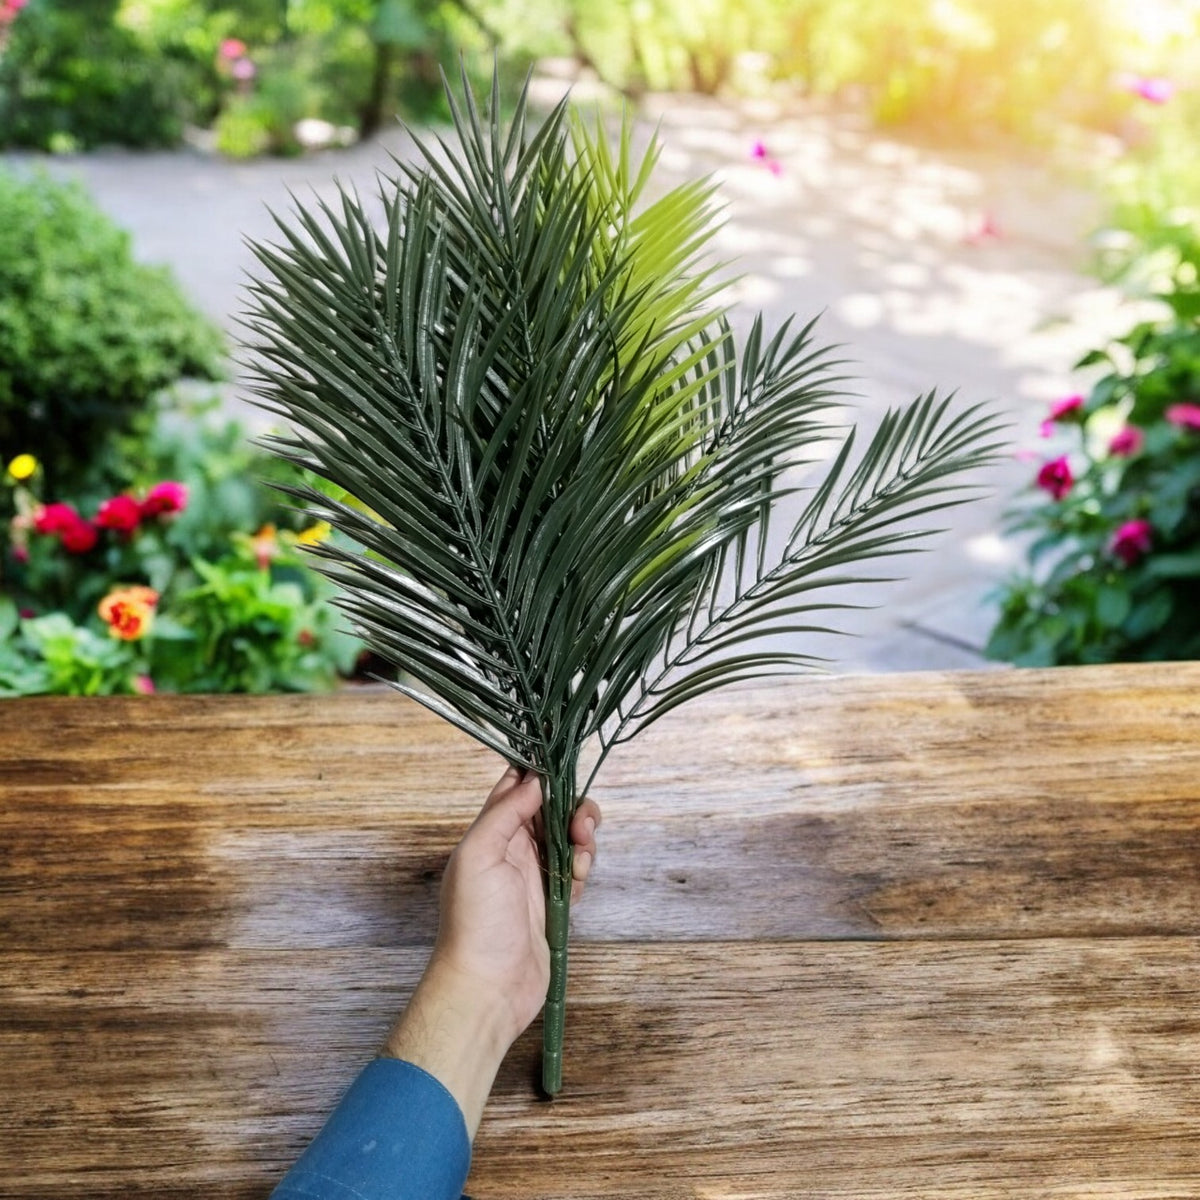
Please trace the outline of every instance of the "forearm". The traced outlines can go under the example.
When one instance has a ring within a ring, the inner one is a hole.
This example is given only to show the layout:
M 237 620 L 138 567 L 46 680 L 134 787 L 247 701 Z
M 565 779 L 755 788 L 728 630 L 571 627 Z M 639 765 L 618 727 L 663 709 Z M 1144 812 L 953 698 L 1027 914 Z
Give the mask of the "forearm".
M 495 997 L 481 994 L 478 983 L 464 978 L 435 954 L 405 1010 L 390 1033 L 382 1052 L 385 1056 L 410 1062 L 428 1072 L 443 1084 L 461 1108 L 469 1136 L 473 1141 L 495 1076 L 512 1040 L 499 1015 Z

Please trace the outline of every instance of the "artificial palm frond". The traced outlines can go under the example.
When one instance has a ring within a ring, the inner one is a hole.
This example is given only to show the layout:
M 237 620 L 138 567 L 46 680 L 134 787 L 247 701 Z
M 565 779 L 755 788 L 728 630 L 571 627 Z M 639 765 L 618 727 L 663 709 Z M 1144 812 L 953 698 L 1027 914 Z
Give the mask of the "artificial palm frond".
M 658 151 L 634 162 L 627 124 L 614 153 L 600 124 L 588 126 L 563 103 L 533 130 L 524 96 L 505 128 L 494 88 L 485 118 L 464 80 L 465 97 L 451 102 L 457 136 L 380 181 L 383 224 L 378 230 L 355 194 L 278 222 L 281 241 L 253 248 L 262 267 L 247 320 L 260 397 L 293 431 L 270 440 L 276 451 L 342 489 L 344 503 L 312 490 L 296 492 L 313 514 L 347 535 L 362 551 L 320 546 L 320 568 L 342 586 L 340 603 L 369 647 L 403 667 L 397 688 L 543 780 L 547 916 L 553 973 L 545 1013 L 544 1087 L 551 1095 L 560 1088 L 571 868 L 569 821 L 581 795 L 576 774 L 582 747 L 596 737 L 603 756 L 681 703 L 719 686 L 814 664 L 802 651 L 763 648 L 764 635 L 824 630 L 834 604 L 826 589 L 869 579 L 861 564 L 913 549 L 925 534 L 900 523 L 964 499 L 958 480 L 995 453 L 997 424 L 977 409 L 955 411 L 932 394 L 888 415 L 860 457 L 829 417 L 838 402 L 838 364 L 812 343 L 812 324 L 768 334 L 757 319 L 740 347 L 719 308 L 701 254 L 714 229 L 711 185 L 690 183 L 640 206 Z M 782 500 L 796 493 L 784 470 L 818 458 L 834 437 L 842 442 L 822 481 L 808 492 L 780 551 L 771 552 L 771 521 Z

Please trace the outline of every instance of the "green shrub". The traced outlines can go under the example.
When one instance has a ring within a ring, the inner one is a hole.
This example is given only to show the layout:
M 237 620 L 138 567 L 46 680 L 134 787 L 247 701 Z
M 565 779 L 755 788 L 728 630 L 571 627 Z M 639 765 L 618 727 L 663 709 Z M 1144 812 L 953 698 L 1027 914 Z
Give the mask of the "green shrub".
M 103 453 L 107 440 L 128 426 L 158 390 L 185 376 L 216 378 L 222 370 L 223 339 L 213 325 L 189 306 L 168 271 L 135 262 L 128 236 L 104 216 L 79 186 L 58 184 L 41 175 L 26 179 L 0 171 L 0 459 L 31 451 L 40 459 L 52 492 L 83 473 Z
M 189 98 L 193 73 L 186 58 L 159 52 L 132 32 L 114 23 L 106 5 L 56 5 L 47 0 L 32 0 L 15 21 L 0 63 L 0 144 L 50 150 L 86 149 L 109 143 L 141 147 L 178 145 L 191 110 Z
M 267 153 L 272 147 L 272 134 L 269 115 L 251 98 L 237 97 L 219 114 L 214 127 L 216 149 L 222 154 L 232 159 L 249 159 Z
M 1008 583 L 1000 593 L 1001 613 L 986 650 L 991 657 L 1031 666 L 1123 661 L 1200 659 L 1200 236 L 1192 226 L 1160 228 L 1142 265 L 1158 279 L 1167 316 L 1140 324 L 1110 346 L 1084 356 L 1078 367 L 1107 367 L 1086 398 L 1072 397 L 1053 412 L 1047 430 L 1070 430 L 1075 448 L 1043 464 L 1037 476 L 1042 499 L 1014 514 L 1013 529 L 1033 532 L 1029 569 Z

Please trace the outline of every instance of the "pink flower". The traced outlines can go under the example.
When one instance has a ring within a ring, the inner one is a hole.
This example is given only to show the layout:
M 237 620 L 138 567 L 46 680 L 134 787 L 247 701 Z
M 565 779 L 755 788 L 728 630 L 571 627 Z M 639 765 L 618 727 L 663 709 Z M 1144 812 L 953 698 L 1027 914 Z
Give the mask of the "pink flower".
M 255 65 L 251 59 L 244 57 L 234 61 L 231 68 L 231 73 L 236 80 L 244 82 L 251 80 L 255 77 L 257 70 Z
M 1061 501 L 1073 487 L 1074 479 L 1067 457 L 1065 455 L 1045 463 L 1040 470 L 1036 479 L 1037 486 L 1049 492 L 1055 501 Z
M 1109 442 L 1108 451 L 1111 456 L 1130 457 L 1140 453 L 1143 447 L 1145 438 L 1141 429 L 1132 425 L 1127 425 L 1115 434 Z
M 1132 566 L 1150 550 L 1152 542 L 1152 526 L 1148 520 L 1133 520 L 1121 525 L 1114 533 L 1108 549 L 1127 566 Z
M 54 503 L 41 507 L 34 520 L 34 529 L 41 534 L 57 536 L 64 547 L 69 553 L 85 553 L 94 548 L 98 539 L 96 527 L 84 519 L 70 504 Z
M 990 240 L 999 240 L 1002 236 L 1001 229 L 992 212 L 984 212 L 977 217 L 963 239 L 967 245 L 980 245 Z
M 35 518 L 34 527 L 39 534 L 59 535 L 82 520 L 79 513 L 70 505 L 61 503 L 53 503 L 42 506 Z
M 156 693 L 156 687 L 150 675 L 140 674 L 135 676 L 132 681 L 132 686 L 135 693 L 141 695 L 152 695 Z
M 219 52 L 220 57 L 228 61 L 233 61 L 244 57 L 248 51 L 245 43 L 239 39 L 233 38 L 227 38 L 220 43 Z
M 74 554 L 84 554 L 89 552 L 96 546 L 98 539 L 98 530 L 93 524 L 80 518 L 77 523 L 66 529 L 60 535 L 61 544 L 68 552 Z
M 751 157 L 758 160 L 764 160 L 769 157 L 767 148 L 765 144 L 762 140 L 756 140 L 753 144 L 750 153 Z
M 1084 405 L 1084 397 L 1079 394 L 1073 394 L 1059 399 L 1052 403 L 1047 419 L 1041 423 L 1040 432 L 1042 437 L 1048 437 L 1052 434 L 1054 424 L 1076 421 L 1081 415 L 1081 411 Z
M 1127 90 L 1150 103 L 1161 105 L 1171 100 L 1175 91 L 1175 86 L 1170 80 L 1160 77 L 1135 77 L 1128 82 Z
M 148 492 L 140 507 L 141 516 L 145 518 L 182 512 L 186 508 L 188 496 L 186 484 L 174 481 L 163 481 L 154 485 Z
M 1200 430 L 1200 405 L 1191 403 L 1179 403 L 1166 408 L 1165 418 L 1168 422 L 1182 428 L 1194 430 Z
M 100 506 L 95 519 L 98 526 L 116 531 L 129 533 L 137 528 L 142 518 L 141 507 L 132 496 L 122 494 L 108 499 Z

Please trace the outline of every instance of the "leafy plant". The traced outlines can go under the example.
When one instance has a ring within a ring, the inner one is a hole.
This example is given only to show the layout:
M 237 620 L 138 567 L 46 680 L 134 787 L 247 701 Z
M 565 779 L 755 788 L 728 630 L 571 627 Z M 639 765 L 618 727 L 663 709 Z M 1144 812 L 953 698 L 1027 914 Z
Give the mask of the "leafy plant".
M 560 1089 L 571 866 L 568 824 L 580 796 L 576 769 L 584 743 L 598 737 L 600 759 L 681 703 L 721 685 L 814 663 L 805 651 L 763 648 L 765 634 L 801 634 L 824 625 L 822 588 L 864 580 L 859 563 L 915 548 L 923 533 L 899 522 L 960 500 L 957 477 L 993 454 L 996 422 L 974 409 L 957 415 L 931 394 L 886 417 L 855 465 L 853 433 L 844 437 L 823 479 L 810 489 L 779 554 L 771 514 L 794 491 L 785 469 L 816 458 L 835 431 L 827 414 L 836 397 L 836 364 L 810 341 L 811 326 L 767 333 L 758 319 L 740 350 L 713 296 L 716 289 L 698 259 L 712 231 L 710 184 L 693 182 L 640 207 L 658 152 L 632 162 L 628 127 L 614 156 L 600 126 L 590 128 L 561 104 L 538 130 L 529 129 L 524 99 L 503 129 L 493 86 L 490 120 L 481 116 L 468 86 L 464 108 L 451 98 L 459 146 L 430 151 L 380 188 L 386 228 L 380 233 L 355 195 L 280 225 L 281 244 L 255 248 L 264 273 L 252 289 L 251 331 L 261 399 L 297 431 L 269 445 L 358 501 L 352 505 L 304 487 L 291 490 L 362 549 L 322 544 L 315 552 L 367 644 L 409 673 L 396 687 L 542 780 L 551 979 L 545 1014 L 543 1083 L 550 1095 Z
M 1165 227 L 1155 239 L 1149 268 L 1168 316 L 1140 323 L 1109 347 L 1085 355 L 1078 368 L 1108 367 L 1087 396 L 1072 397 L 1054 412 L 1048 425 L 1072 430 L 1077 448 L 1043 465 L 1039 474 L 1041 500 L 1013 512 L 1011 529 L 1034 534 L 1029 553 L 1031 568 L 1008 583 L 1000 593 L 1000 617 L 987 646 L 989 656 L 1026 665 L 1043 665 L 1200 658 L 1200 283 L 1200 239 L 1193 229 Z
M 0 144 L 55 151 L 88 149 L 107 144 L 150 147 L 178 145 L 190 113 L 189 86 L 192 74 L 185 60 L 159 52 L 129 30 L 113 23 L 114 4 L 77 3 L 64 5 L 42 0 L 32 0 L 19 14 L 0 62 Z
M 362 646 L 336 625 L 329 584 L 307 569 L 300 555 L 303 544 L 332 536 L 331 530 L 309 524 L 265 484 L 268 479 L 298 485 L 306 478 L 292 466 L 253 448 L 240 424 L 201 407 L 161 415 L 151 426 L 117 440 L 118 454 L 89 473 L 70 502 L 41 503 L 41 477 L 32 454 L 17 456 L 1 479 L 16 512 L 0 542 L 0 694 L 104 694 L 151 689 L 182 692 L 257 692 L 327 689 L 354 671 Z
M 40 174 L 27 179 L 0 171 L 0 459 L 36 450 L 52 493 L 85 473 L 113 435 L 127 428 L 158 390 L 187 375 L 214 379 L 222 370 L 223 341 L 217 329 L 188 304 L 168 271 L 136 262 L 128 236 L 102 214 L 79 185 L 57 183 Z

